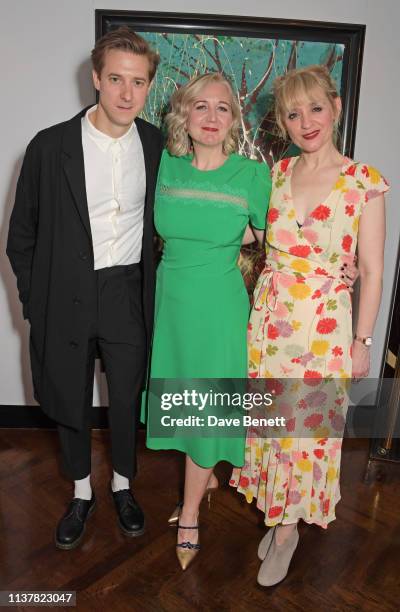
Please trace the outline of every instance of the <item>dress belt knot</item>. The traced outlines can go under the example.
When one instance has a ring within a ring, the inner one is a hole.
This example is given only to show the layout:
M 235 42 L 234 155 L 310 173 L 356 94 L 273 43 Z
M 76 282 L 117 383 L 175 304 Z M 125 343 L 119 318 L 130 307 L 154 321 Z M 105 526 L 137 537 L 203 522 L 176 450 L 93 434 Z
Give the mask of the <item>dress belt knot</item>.
M 261 341 L 265 335 L 265 329 L 270 317 L 270 313 L 276 310 L 279 292 L 278 287 L 278 283 L 280 275 L 285 274 L 293 274 L 293 271 L 287 272 L 284 270 L 278 270 L 267 264 L 261 274 L 258 281 L 254 294 L 254 301 L 253 308 L 257 311 L 261 311 L 265 308 L 265 317 L 260 317 L 260 324 L 256 334 L 256 339 Z M 330 290 L 335 280 L 340 280 L 339 273 L 336 275 L 331 271 L 327 274 L 320 274 L 315 271 L 311 271 L 311 273 L 305 274 L 305 278 L 310 277 L 318 277 L 326 282 L 324 283 L 323 298 L 324 302 L 328 299 Z

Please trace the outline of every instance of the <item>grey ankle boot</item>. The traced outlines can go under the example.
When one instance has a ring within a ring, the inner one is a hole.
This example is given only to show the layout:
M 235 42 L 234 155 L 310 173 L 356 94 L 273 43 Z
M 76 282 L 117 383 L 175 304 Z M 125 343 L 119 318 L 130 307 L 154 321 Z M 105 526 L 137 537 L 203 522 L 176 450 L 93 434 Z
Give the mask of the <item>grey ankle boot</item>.
M 265 558 L 267 554 L 273 539 L 274 531 L 276 530 L 276 526 L 272 527 L 271 526 L 260 542 L 258 548 L 258 557 L 262 562 Z
M 296 526 L 293 531 L 279 547 L 276 542 L 276 528 L 274 531 L 271 544 L 264 560 L 260 568 L 257 578 L 257 582 L 263 586 L 272 586 L 280 582 L 286 577 L 292 557 L 299 541 L 299 535 Z

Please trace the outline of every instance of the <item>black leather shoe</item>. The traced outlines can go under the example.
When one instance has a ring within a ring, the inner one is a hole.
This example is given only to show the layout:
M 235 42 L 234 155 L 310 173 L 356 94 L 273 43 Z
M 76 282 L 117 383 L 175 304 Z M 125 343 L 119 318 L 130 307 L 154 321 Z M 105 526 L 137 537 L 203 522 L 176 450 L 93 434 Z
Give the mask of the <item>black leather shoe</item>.
M 124 534 L 131 537 L 141 536 L 145 530 L 145 524 L 143 512 L 129 489 L 114 492 L 110 489 L 113 498 L 117 513 L 120 527 Z
M 79 498 L 74 498 L 69 505 L 67 511 L 59 522 L 56 529 L 55 542 L 57 548 L 65 550 L 73 549 L 78 546 L 84 534 L 86 521 L 88 517 L 94 510 L 96 503 L 94 493 L 90 501 Z

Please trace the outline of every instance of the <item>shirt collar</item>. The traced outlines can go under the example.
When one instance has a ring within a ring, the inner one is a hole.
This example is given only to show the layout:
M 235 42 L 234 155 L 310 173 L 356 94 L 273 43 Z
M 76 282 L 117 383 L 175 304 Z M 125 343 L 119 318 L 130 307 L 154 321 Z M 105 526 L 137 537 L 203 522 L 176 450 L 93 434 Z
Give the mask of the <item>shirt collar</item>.
M 126 151 L 133 140 L 137 129 L 134 120 L 127 132 L 122 136 L 118 138 L 114 138 L 97 129 L 89 118 L 90 114 L 97 109 L 97 105 L 95 105 L 88 109 L 83 119 L 82 126 L 87 135 L 88 135 L 103 152 L 107 152 L 108 150 L 113 144 L 118 143 L 123 151 Z

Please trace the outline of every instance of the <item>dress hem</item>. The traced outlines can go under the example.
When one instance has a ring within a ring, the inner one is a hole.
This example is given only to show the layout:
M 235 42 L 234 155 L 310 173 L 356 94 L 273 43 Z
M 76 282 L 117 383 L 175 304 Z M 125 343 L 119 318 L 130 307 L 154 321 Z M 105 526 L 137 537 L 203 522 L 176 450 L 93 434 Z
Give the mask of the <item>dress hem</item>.
M 316 520 L 307 520 L 302 516 L 297 517 L 297 522 L 301 520 L 307 524 L 312 525 L 316 525 L 323 529 L 327 529 L 328 524 L 336 520 L 336 514 L 334 513 L 328 518 L 324 522 L 320 522 Z M 277 525 L 287 525 L 292 524 L 296 521 L 291 520 L 290 522 L 285 520 L 280 521 L 276 522 L 271 522 L 267 517 L 265 521 L 264 519 L 264 524 L 268 527 L 273 527 Z M 243 495 L 248 504 L 251 504 L 255 499 L 257 502 L 257 498 L 253 495 L 251 500 L 249 501 L 245 492 L 239 489 L 237 485 L 229 483 L 232 488 L 236 488 L 237 492 Z M 257 509 L 264 513 L 264 510 L 256 503 Z M 339 497 L 336 503 L 340 501 L 341 497 Z
M 219 456 L 217 460 L 209 465 L 203 465 L 196 460 L 188 451 L 169 446 L 161 448 L 157 448 L 150 446 L 146 443 L 146 448 L 156 451 L 163 450 L 167 451 L 174 450 L 183 453 L 191 458 L 193 462 L 197 464 L 200 467 L 207 469 L 213 468 L 215 465 L 221 461 L 226 461 L 232 465 L 233 467 L 242 468 L 244 464 L 244 458 L 242 463 L 237 464 L 232 461 L 229 457 L 225 456 Z

